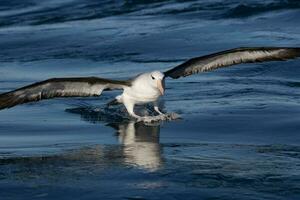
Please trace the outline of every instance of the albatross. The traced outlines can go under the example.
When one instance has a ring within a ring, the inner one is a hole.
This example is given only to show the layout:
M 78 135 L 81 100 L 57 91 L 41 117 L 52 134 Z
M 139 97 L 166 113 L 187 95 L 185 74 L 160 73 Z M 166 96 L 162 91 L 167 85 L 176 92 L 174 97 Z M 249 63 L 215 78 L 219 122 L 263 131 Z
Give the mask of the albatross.
M 175 79 L 188 76 L 194 74 L 215 70 L 221 68 L 243 63 L 249 63 L 271 61 L 282 61 L 295 58 L 300 57 L 300 47 L 244 47 L 227 50 L 208 55 L 192 58 L 183 63 L 164 72 L 157 71 L 142 73 L 128 80 L 114 80 L 97 77 L 56 78 L 49 79 L 44 81 L 35 83 L 6 93 L 0 94 L 0 109 L 10 108 L 20 104 L 58 97 L 77 97 L 100 96 L 104 90 L 123 90 L 122 94 L 117 96 L 108 105 L 119 103 L 124 104 L 129 115 L 137 119 L 142 119 L 145 117 L 137 115 L 134 111 L 134 106 L 140 104 L 153 103 L 154 109 L 159 115 L 165 115 L 160 110 L 157 102 L 160 96 L 164 95 L 165 91 L 165 79 L 169 77 Z

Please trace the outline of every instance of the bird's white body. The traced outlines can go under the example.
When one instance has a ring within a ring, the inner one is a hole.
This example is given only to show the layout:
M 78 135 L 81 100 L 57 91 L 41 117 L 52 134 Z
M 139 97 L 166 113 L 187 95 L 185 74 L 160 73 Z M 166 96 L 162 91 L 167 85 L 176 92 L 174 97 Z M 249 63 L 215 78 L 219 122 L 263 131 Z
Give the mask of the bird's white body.
M 156 85 L 148 84 L 153 80 L 150 80 L 149 75 L 150 77 L 150 73 L 145 73 L 136 77 L 132 83 L 132 86 L 130 87 L 126 87 L 122 95 L 126 98 L 130 99 L 134 101 L 138 104 L 141 104 L 156 101 L 161 95 L 160 91 L 159 90 Z
M 117 96 L 116 98 L 119 103 L 123 103 L 125 106 L 129 114 L 134 117 L 139 118 L 134 112 L 134 105 L 138 104 L 142 104 L 149 103 L 153 102 L 155 110 L 160 114 L 162 114 L 158 109 L 157 105 L 157 101 L 160 96 L 162 95 L 163 91 L 159 88 L 157 83 L 158 81 L 162 83 L 162 88 L 164 84 L 163 85 L 164 80 L 164 76 L 161 72 L 157 71 L 154 72 L 141 74 L 134 78 L 130 87 L 125 87 L 123 92 L 122 95 Z

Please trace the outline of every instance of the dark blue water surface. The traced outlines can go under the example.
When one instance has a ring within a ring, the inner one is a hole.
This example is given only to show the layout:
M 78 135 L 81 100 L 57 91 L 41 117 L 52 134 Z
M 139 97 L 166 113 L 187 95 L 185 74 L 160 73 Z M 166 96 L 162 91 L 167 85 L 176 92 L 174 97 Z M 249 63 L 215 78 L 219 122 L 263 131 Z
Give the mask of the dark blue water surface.
M 167 90 L 164 100 L 164 111 L 181 113 L 183 120 L 150 124 L 122 119 L 123 107 L 104 110 L 105 104 L 120 92 L 107 92 L 100 97 L 50 100 L 20 106 L 0 112 L 0 200 L 65 199 L 176 199 L 244 199 L 259 200 L 300 199 L 300 60 L 241 65 L 175 80 L 166 80 Z M 145 71 L 166 70 L 192 57 L 241 46 L 300 46 L 300 0 L 224 0 L 187 0 L 131 0 L 125 1 L 101 0 L 0 0 L 0 93 L 51 77 L 92 76 L 124 79 Z

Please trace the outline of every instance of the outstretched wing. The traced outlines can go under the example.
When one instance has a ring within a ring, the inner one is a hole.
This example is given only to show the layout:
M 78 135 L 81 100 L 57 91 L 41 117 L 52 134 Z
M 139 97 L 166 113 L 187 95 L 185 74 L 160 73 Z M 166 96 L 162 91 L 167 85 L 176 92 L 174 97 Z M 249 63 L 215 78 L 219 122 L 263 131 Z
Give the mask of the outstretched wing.
M 220 52 L 200 57 L 196 57 L 189 60 L 165 72 L 164 74 L 175 79 L 181 77 L 183 77 L 194 74 L 214 70 L 220 68 L 243 63 L 263 62 L 268 61 L 281 61 L 298 57 L 300 56 L 300 48 L 278 47 L 254 47 L 250 48 L 238 48 Z
M 0 94 L 0 110 L 5 108 L 9 108 L 19 104 L 53 98 L 58 97 L 78 97 L 97 96 L 101 95 L 102 91 L 107 90 L 118 89 L 122 89 L 127 86 L 131 85 L 131 81 L 120 81 L 105 79 L 94 77 L 82 77 L 80 78 L 56 78 L 47 80 L 40 82 L 6 93 Z

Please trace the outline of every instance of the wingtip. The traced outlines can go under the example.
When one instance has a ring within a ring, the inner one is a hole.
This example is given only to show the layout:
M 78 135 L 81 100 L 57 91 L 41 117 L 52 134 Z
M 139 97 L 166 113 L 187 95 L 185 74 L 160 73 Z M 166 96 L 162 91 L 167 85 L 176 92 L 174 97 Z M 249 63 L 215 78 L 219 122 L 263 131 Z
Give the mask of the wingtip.
M 9 93 L 2 93 L 4 94 L 0 94 L 0 110 L 7 109 L 14 106 L 12 95 Z

